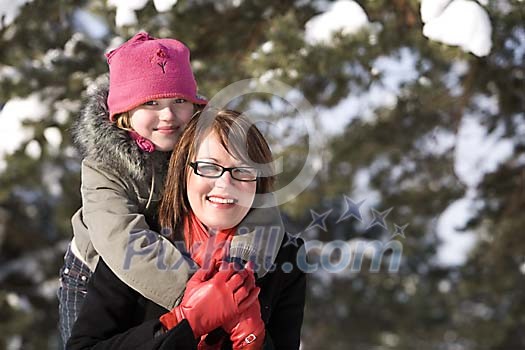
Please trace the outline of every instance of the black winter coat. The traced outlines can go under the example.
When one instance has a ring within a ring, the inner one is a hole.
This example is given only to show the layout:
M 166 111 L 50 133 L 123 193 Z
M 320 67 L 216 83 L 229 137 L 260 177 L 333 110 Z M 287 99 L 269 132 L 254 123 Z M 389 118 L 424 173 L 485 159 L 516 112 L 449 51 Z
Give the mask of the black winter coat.
M 145 298 L 120 280 L 108 267 L 102 258 L 88 284 L 88 293 L 67 345 L 67 349 L 165 349 L 176 350 L 197 349 L 198 340 L 194 339 L 190 324 L 185 320 L 166 333 L 158 332 L 161 328 L 159 317 L 169 311 Z M 287 350 L 299 349 L 301 329 L 305 299 L 306 276 L 297 266 L 297 256 L 304 242 L 299 239 L 296 246 L 284 239 L 275 262 L 275 270 L 258 279 L 256 283 L 261 289 L 259 296 L 262 318 L 266 326 L 266 335 L 265 348 L 270 347 Z M 230 349 L 232 344 L 226 341 L 222 349 Z M 288 272 L 292 265 L 292 270 Z

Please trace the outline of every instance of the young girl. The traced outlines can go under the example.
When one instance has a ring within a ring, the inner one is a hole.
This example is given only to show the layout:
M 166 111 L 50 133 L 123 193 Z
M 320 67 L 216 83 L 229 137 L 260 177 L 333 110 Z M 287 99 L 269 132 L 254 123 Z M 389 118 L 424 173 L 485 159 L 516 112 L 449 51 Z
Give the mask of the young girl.
M 159 233 L 156 214 L 171 151 L 182 131 L 193 115 L 207 101 L 197 95 L 197 87 L 190 64 L 190 53 L 186 46 L 174 39 L 156 39 L 142 32 L 106 55 L 109 67 L 109 86 L 100 86 L 89 98 L 73 128 L 73 137 L 83 157 L 81 172 L 82 207 L 72 216 L 73 238 L 64 257 L 64 265 L 60 271 L 59 306 L 60 319 L 59 326 L 62 339 L 65 345 L 87 292 L 87 283 L 100 257 L 120 280 L 146 298 L 169 310 L 177 305 L 192 271 L 191 266 L 178 249 Z M 277 226 L 275 233 L 282 238 L 282 222 L 277 209 L 261 209 L 252 212 L 243 222 L 246 234 L 235 236 L 240 246 L 255 239 L 260 227 Z M 266 246 L 263 239 L 258 246 Z M 277 251 L 270 249 L 270 257 Z

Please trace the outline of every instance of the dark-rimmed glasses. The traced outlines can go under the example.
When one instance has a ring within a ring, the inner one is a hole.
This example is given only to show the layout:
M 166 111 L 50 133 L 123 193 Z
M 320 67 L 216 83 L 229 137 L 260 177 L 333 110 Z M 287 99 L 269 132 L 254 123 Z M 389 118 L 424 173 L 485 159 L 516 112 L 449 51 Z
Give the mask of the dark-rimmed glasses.
M 252 167 L 224 167 L 218 164 L 210 162 L 200 161 L 190 162 L 189 166 L 193 169 L 195 174 L 203 177 L 210 178 L 220 178 L 225 172 L 229 172 L 232 178 L 239 181 L 248 182 L 256 181 L 258 176 L 259 172 L 256 168 Z

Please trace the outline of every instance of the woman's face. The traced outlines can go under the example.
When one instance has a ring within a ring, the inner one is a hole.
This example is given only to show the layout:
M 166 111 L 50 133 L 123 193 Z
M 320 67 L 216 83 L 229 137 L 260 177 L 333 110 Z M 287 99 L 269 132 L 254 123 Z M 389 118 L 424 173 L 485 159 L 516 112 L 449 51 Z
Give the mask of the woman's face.
M 230 172 L 224 172 L 220 178 L 208 178 L 195 174 L 193 169 L 189 169 L 189 175 L 187 181 L 187 194 L 190 206 L 196 216 L 207 228 L 218 230 L 232 228 L 239 224 L 247 214 L 253 202 L 256 191 L 256 181 L 250 182 L 239 181 L 232 178 Z M 247 166 L 246 164 L 230 155 L 222 145 L 215 132 L 211 132 L 202 142 L 193 161 L 202 161 L 214 163 L 226 167 L 238 167 Z
M 132 128 L 141 136 L 151 141 L 155 146 L 157 150 L 164 151 L 171 151 L 173 148 L 184 128 L 191 118 L 193 113 L 193 103 L 180 98 L 166 98 L 149 101 L 135 108 L 130 111 L 131 123 Z

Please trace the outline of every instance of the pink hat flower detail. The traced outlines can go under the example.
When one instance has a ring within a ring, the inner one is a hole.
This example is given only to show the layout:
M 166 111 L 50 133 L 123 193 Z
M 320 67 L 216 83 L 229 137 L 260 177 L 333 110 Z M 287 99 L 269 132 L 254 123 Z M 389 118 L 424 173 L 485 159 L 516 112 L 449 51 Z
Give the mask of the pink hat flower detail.
M 167 53 L 164 49 L 160 48 L 156 52 L 150 61 L 153 63 L 155 63 L 159 66 L 160 66 L 164 74 L 166 73 L 165 69 L 166 63 L 167 65 L 167 60 L 169 57 Z

